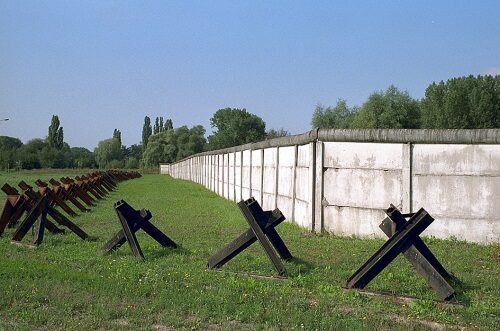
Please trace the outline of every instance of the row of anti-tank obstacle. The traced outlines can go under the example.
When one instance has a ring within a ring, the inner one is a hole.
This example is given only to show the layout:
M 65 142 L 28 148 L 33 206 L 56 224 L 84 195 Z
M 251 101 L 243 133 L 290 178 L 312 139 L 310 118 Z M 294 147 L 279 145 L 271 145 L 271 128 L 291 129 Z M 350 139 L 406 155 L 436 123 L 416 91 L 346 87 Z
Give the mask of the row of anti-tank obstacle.
M 15 232 L 11 242 L 19 243 L 30 228 L 34 228 L 33 244 L 38 245 L 42 242 L 45 227 L 53 233 L 65 232 L 46 218 L 50 216 L 58 224 L 66 227 L 83 239 L 91 239 L 85 232 L 54 208 L 56 205 L 73 217 L 76 213 L 66 203 L 70 202 L 83 212 L 89 211 L 78 199 L 82 201 L 88 206 L 94 206 L 95 199 L 100 200 L 110 191 L 114 190 L 118 182 L 128 179 L 140 177 L 138 172 L 107 171 L 93 173 L 86 176 L 77 177 L 73 180 L 69 178 L 61 178 L 62 185 L 53 179 L 50 180 L 52 188 L 40 180 L 36 182 L 38 193 L 24 182 L 19 183 L 22 193 L 6 184 L 1 189 L 8 195 L 0 221 L 0 235 L 7 225 L 14 227 L 23 213 L 28 213 Z M 445 269 L 419 236 L 434 220 L 422 207 L 417 213 L 403 214 L 392 204 L 386 211 L 387 216 L 380 225 L 381 229 L 389 238 L 380 249 L 376 252 L 347 280 L 345 287 L 351 289 L 362 289 L 371 281 L 400 254 L 404 256 L 442 300 L 450 300 L 456 294 L 449 282 L 454 278 Z M 275 228 L 286 219 L 280 210 L 264 211 L 253 197 L 237 204 L 249 226 L 247 230 L 207 260 L 209 269 L 220 268 L 256 241 L 259 242 L 280 276 L 285 276 L 286 272 L 282 260 L 288 261 L 294 258 Z M 153 217 L 148 209 L 135 210 L 126 202 L 120 199 L 114 206 L 122 229 L 101 248 L 101 252 L 109 252 L 117 249 L 127 241 L 135 257 L 144 258 L 143 254 L 135 234 L 140 228 L 164 247 L 177 248 L 177 244 L 149 221 Z
M 74 209 L 75 207 L 82 212 L 90 212 L 89 207 L 95 207 L 97 201 L 103 199 L 108 193 L 116 188 L 118 182 L 142 176 L 138 172 L 130 171 L 110 170 L 108 171 L 99 171 L 76 177 L 73 179 L 69 177 L 62 177 L 59 182 L 53 178 L 47 183 L 39 179 L 35 183 L 38 189 L 37 191 L 23 180 L 18 183 L 20 191 L 6 183 L 1 188 L 7 195 L 3 210 L 0 219 L 0 236 L 7 227 L 16 229 L 12 238 L 12 243 L 20 243 L 31 227 L 35 228 L 32 245 L 41 245 L 45 228 L 52 233 L 64 233 L 64 229 L 58 226 L 65 226 L 83 239 L 88 239 L 89 235 L 75 224 L 55 207 L 61 208 L 70 217 L 78 216 Z M 48 219 L 49 215 L 52 221 Z

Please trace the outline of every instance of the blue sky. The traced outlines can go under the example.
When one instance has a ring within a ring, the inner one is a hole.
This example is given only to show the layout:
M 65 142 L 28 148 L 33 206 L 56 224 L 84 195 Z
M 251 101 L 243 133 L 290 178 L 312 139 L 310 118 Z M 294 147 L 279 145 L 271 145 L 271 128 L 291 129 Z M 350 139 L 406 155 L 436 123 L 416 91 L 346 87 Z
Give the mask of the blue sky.
M 181 1 L 0 1 L 0 118 L 10 117 L 9 122 L 0 122 L 0 134 L 18 137 L 25 142 L 32 138 L 46 136 L 52 113 L 59 115 L 65 134 L 65 141 L 72 146 L 82 146 L 93 149 L 99 140 L 110 138 L 115 127 L 121 130 L 123 143 L 127 145 L 140 142 L 144 116 L 172 118 L 174 126 L 202 124 L 210 134 L 209 119 L 217 109 L 227 107 L 245 108 L 263 118 L 268 128 L 285 128 L 294 134 L 308 131 L 315 104 L 334 105 L 339 97 L 346 99 L 350 105 L 361 105 L 372 92 L 386 89 L 391 83 L 420 99 L 429 83 L 463 75 L 500 74 L 500 1 Z

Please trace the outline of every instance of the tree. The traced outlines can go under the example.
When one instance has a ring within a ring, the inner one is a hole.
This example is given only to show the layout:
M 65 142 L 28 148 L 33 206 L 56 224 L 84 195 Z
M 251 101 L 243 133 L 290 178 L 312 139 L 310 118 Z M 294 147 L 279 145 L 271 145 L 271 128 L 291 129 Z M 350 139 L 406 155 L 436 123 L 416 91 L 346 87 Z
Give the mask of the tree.
M 165 131 L 173 129 L 173 121 L 171 119 L 167 119 L 165 122 L 164 128 L 164 132 Z
M 193 154 L 203 151 L 207 140 L 204 137 L 205 130 L 200 124 L 190 129 L 186 126 L 162 132 L 156 135 L 151 136 L 150 142 L 143 154 L 143 164 L 147 167 L 157 166 L 160 162 L 169 163 L 174 162 Z
M 160 132 L 159 127 L 159 119 L 157 116 L 155 119 L 155 123 L 153 129 L 153 134 L 156 134 Z
M 53 115 L 51 121 L 51 123 L 48 129 L 48 134 L 47 141 L 50 147 L 60 149 L 63 147 L 63 128 L 58 126 L 61 124 L 57 115 Z
M 113 138 L 100 141 L 94 151 L 95 159 L 100 169 L 109 167 L 112 165 L 112 161 L 116 161 L 121 162 L 123 158 L 122 152 L 121 145 L 118 140 L 119 139 Z
M 95 165 L 94 154 L 89 150 L 85 148 L 81 147 L 72 147 L 69 152 L 70 154 L 69 158 L 72 162 L 71 163 L 71 167 L 78 168 L 91 168 L 95 167 Z
M 121 131 L 117 129 L 114 129 L 113 135 L 112 137 L 118 140 L 121 147 L 122 143 L 121 136 Z
M 313 128 L 349 128 L 351 125 L 351 123 L 358 110 L 357 107 L 349 108 L 346 101 L 342 99 L 338 99 L 337 103 L 335 107 L 325 107 L 321 105 L 317 105 L 314 111 L 311 123 Z
M 368 99 L 362 106 L 354 117 L 351 127 L 356 128 L 419 128 L 420 124 L 420 111 L 418 102 L 410 97 L 407 91 L 399 91 L 395 86 L 391 85 L 385 92 L 376 92 L 370 95 Z
M 6 136 L 0 136 L 0 169 L 9 169 L 15 167 L 16 158 L 17 150 L 23 146 L 23 143 L 17 138 Z
M 264 140 L 266 136 L 265 127 L 265 122 L 259 117 L 246 111 L 246 109 L 228 108 L 224 108 L 217 111 L 210 120 L 212 127 L 217 129 L 212 135 L 208 137 L 209 143 L 209 149 L 213 150 Z
M 57 137 L 56 148 L 60 150 L 61 149 L 63 148 L 64 144 L 64 138 L 63 127 L 60 127 L 58 131 L 57 132 Z
M 266 132 L 266 139 L 271 139 L 281 137 L 289 136 L 290 134 L 288 131 L 283 128 L 279 128 L 281 129 L 271 129 Z
M 9 150 L 14 150 L 19 148 L 24 145 L 23 144 L 20 139 L 14 137 L 4 136 L 0 136 L 0 150 L 4 151 Z
M 124 156 L 128 157 L 132 157 L 138 159 L 139 161 L 142 157 L 143 149 L 141 145 L 133 144 L 132 145 L 126 148 L 125 151 Z
M 16 158 L 19 163 L 19 167 L 23 169 L 38 169 L 42 167 L 40 160 L 40 155 L 44 149 L 48 148 L 48 143 L 42 139 L 33 139 L 29 141 L 17 150 L 17 154 Z
M 143 150 L 145 150 L 147 146 L 149 138 L 152 134 L 151 122 L 149 117 L 145 115 L 144 122 L 142 133 L 142 142 Z
M 489 75 L 473 77 L 472 75 L 467 77 L 452 78 L 446 82 L 433 83 L 428 86 L 425 92 L 425 97 L 421 100 L 422 126 L 425 128 L 452 128 L 456 129 L 465 128 L 500 128 L 500 74 L 494 77 Z
M 163 121 L 163 117 L 160 117 L 159 120 L 159 132 L 163 132 L 164 130 Z

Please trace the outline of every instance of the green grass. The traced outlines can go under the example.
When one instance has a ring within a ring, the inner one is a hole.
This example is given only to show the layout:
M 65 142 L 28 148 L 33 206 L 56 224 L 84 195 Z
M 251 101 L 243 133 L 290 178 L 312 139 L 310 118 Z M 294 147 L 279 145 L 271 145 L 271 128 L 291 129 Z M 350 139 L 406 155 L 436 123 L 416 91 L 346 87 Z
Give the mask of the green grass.
M 428 329 L 437 328 L 498 329 L 500 317 L 499 270 L 500 254 L 498 245 L 483 246 L 456 241 L 426 240 L 429 246 L 447 269 L 461 281 L 454 283 L 461 306 L 441 306 L 434 303 L 435 294 L 401 255 L 366 288 L 372 291 L 383 291 L 420 298 L 415 303 L 407 304 L 379 297 L 368 297 L 355 291 L 341 289 L 346 280 L 383 242 L 325 235 L 313 235 L 290 223 L 281 224 L 277 229 L 296 259 L 285 264 L 290 277 L 285 281 L 258 279 L 230 272 L 244 272 L 271 276 L 276 274 L 259 244 L 254 244 L 223 267 L 221 272 L 208 271 L 205 264 L 210 256 L 248 227 L 235 203 L 223 199 L 199 185 L 159 175 L 146 175 L 141 178 L 125 182 L 89 213 L 75 217 L 74 221 L 90 234 L 99 238 L 95 242 L 84 242 L 72 233 L 61 235 L 47 234 L 41 247 L 31 249 L 9 244 L 13 230 L 9 228 L 0 241 L 0 330 L 31 330 L 38 329 L 61 330 L 114 330 L 118 329 L 149 330 L 205 329 L 214 330 L 289 330 Z M 117 199 L 124 199 L 136 208 L 148 208 L 153 214 L 152 222 L 183 247 L 179 249 L 164 249 L 143 233 L 137 234 L 146 259 L 142 261 L 135 259 L 126 244 L 111 255 L 99 256 L 97 251 L 120 227 L 112 206 Z M 22 178 L 31 183 L 38 177 L 45 180 L 78 173 L 59 173 L 25 172 L 21 173 L 0 174 L 0 182 L 15 184 Z

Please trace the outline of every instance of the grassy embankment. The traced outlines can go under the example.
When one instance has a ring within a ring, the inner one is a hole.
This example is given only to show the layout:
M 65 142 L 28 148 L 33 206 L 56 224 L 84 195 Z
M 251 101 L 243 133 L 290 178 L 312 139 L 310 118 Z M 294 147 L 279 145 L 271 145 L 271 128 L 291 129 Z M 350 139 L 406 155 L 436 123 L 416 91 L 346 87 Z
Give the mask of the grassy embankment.
M 294 225 L 286 223 L 277 228 L 296 259 L 285 264 L 290 277 L 284 281 L 260 279 L 231 273 L 210 271 L 206 268 L 207 258 L 248 227 L 234 203 L 223 199 L 196 184 L 158 175 L 147 175 L 142 178 L 121 183 L 118 189 L 89 212 L 72 219 L 91 235 L 99 237 L 95 242 L 84 242 L 72 233 L 61 235 L 47 234 L 41 247 L 31 249 L 10 244 L 11 228 L 0 239 L 0 330 L 136 329 L 153 330 L 194 329 L 228 330 L 249 329 L 341 329 L 435 329 L 446 328 L 497 329 L 500 318 L 499 268 L 500 254 L 499 245 L 483 246 L 455 241 L 425 240 L 447 269 L 462 282 L 454 284 L 461 306 L 442 306 L 434 303 L 435 295 L 401 255 L 366 288 L 373 291 L 387 291 L 420 298 L 411 304 L 378 297 L 368 297 L 355 291 L 346 291 L 341 288 L 345 281 L 384 241 L 378 240 L 363 240 L 325 235 L 313 235 Z M 153 214 L 152 222 L 183 247 L 176 250 L 162 248 L 142 232 L 137 235 L 146 258 L 144 262 L 135 259 L 126 245 L 112 255 L 100 256 L 96 252 L 120 227 L 112 206 L 115 201 L 122 198 L 136 208 L 148 208 Z M 255 244 L 226 265 L 222 270 L 233 272 L 241 271 L 273 276 L 275 272 L 259 244 Z M 20 178 L 32 183 L 37 177 L 46 180 L 70 173 L 21 172 L 0 175 L 0 184 L 7 182 L 15 185 Z

